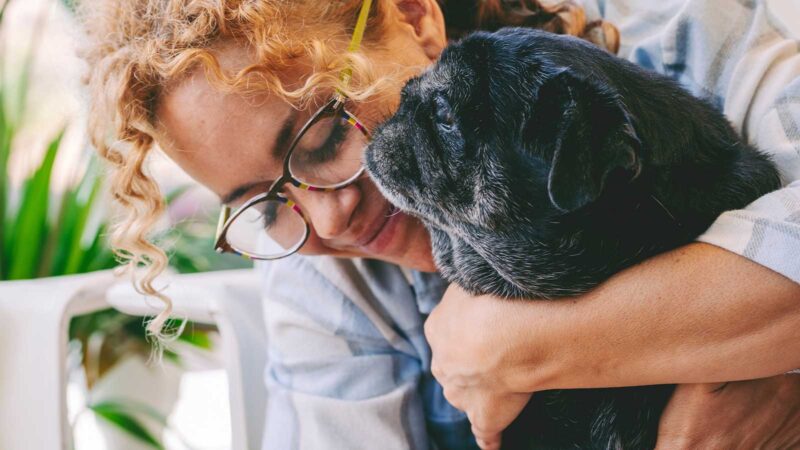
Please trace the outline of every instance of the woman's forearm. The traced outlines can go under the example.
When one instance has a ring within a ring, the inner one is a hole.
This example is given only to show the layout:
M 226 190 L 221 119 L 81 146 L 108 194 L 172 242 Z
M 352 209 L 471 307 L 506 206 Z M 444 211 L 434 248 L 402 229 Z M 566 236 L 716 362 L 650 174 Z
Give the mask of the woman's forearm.
M 766 377 L 800 367 L 800 285 L 742 257 L 711 245 L 695 243 L 651 259 L 618 274 L 588 294 L 571 301 L 537 302 L 536 307 L 522 308 L 515 304 L 514 326 L 519 334 L 518 349 L 529 356 L 510 373 L 511 384 L 530 392 L 545 389 L 726 381 Z
M 670 448 L 675 448 L 674 439 L 684 439 L 686 429 L 681 422 L 694 414 L 705 414 L 706 389 L 718 390 L 718 386 L 699 385 L 687 391 L 685 383 L 711 383 L 765 377 L 800 367 L 800 285 L 737 255 L 707 244 L 691 244 L 623 271 L 593 291 L 577 298 L 548 301 L 505 300 L 489 295 L 473 296 L 452 284 L 425 323 L 425 332 L 432 349 L 431 371 L 443 387 L 444 396 L 454 405 L 467 413 L 476 435 L 484 442 L 494 443 L 536 391 L 563 388 L 589 388 L 673 383 L 684 384 L 675 392 L 684 393 L 665 416 L 674 425 L 665 427 L 673 441 L 659 437 Z M 785 421 L 786 412 L 754 407 L 748 419 Z M 716 429 L 727 432 L 726 423 L 742 424 L 732 415 L 717 416 Z M 711 411 L 727 408 L 742 409 L 735 399 L 715 402 Z M 736 383 L 737 391 L 749 399 L 758 398 L 748 383 Z M 714 426 L 692 427 L 704 437 L 713 436 Z M 785 401 L 794 401 L 794 396 L 780 395 Z M 779 407 L 786 402 L 769 400 Z M 764 402 L 755 401 L 752 406 L 764 406 Z M 735 435 L 726 434 L 726 443 Z

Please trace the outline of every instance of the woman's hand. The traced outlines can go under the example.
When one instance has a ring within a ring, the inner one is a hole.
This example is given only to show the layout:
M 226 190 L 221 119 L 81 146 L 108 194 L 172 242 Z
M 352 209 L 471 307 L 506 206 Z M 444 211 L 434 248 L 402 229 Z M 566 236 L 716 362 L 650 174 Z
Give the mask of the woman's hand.
M 800 448 L 800 375 L 780 375 L 771 378 L 725 383 L 678 385 L 661 418 L 657 443 L 657 450 L 707 449 L 714 450 L 768 448 L 773 449 Z
M 499 449 L 501 432 L 515 419 L 531 397 L 530 392 L 519 391 L 512 381 L 516 376 L 514 372 L 521 362 L 515 359 L 520 353 L 516 347 L 521 341 L 514 333 L 514 327 L 509 327 L 509 317 L 514 317 L 515 311 L 528 305 L 487 296 L 473 297 L 455 285 L 451 284 L 440 303 L 425 322 L 425 333 L 432 349 L 432 373 L 443 386 L 444 395 L 451 404 L 467 414 L 477 441 L 483 450 Z
M 529 346 L 527 333 L 521 327 L 518 318 L 530 318 L 531 311 L 541 308 L 543 313 L 549 311 L 548 304 L 539 305 L 524 301 L 512 301 L 489 296 L 473 296 L 454 284 L 448 288 L 442 300 L 432 312 L 425 323 L 425 334 L 431 346 L 433 356 L 432 363 L 432 373 L 445 388 L 470 388 L 493 391 L 498 393 L 523 392 L 532 392 L 528 383 L 535 373 L 527 370 L 530 359 L 538 361 L 548 359 L 548 355 L 537 355 L 538 351 L 548 351 L 549 345 Z M 532 320 L 526 325 L 534 336 L 552 334 L 536 328 L 548 319 L 543 315 L 541 323 Z M 517 384 L 521 377 L 525 383 Z

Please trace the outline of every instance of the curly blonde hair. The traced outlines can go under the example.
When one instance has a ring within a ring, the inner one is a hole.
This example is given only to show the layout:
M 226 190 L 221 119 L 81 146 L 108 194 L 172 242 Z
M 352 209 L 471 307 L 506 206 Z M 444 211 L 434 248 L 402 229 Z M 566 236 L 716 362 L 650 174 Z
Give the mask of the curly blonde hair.
M 365 100 L 381 92 L 389 84 L 387 79 L 379 77 L 370 61 L 360 53 L 350 54 L 343 51 L 355 22 L 362 0 L 338 0 L 324 2 L 305 0 L 83 0 L 78 7 L 88 39 L 82 54 L 91 69 L 86 80 L 91 90 L 90 135 L 94 146 L 111 168 L 111 194 L 120 208 L 111 233 L 111 242 L 120 259 L 129 267 L 146 266 L 146 271 L 133 282 L 141 293 L 161 299 L 166 307 L 147 327 L 150 333 L 162 339 L 161 329 L 172 309 L 171 300 L 154 288 L 153 281 L 168 264 L 167 254 L 152 241 L 151 231 L 165 209 L 163 197 L 156 183 L 146 172 L 147 156 L 155 144 L 156 126 L 155 112 L 159 96 L 166 85 L 178 81 L 200 67 L 216 88 L 232 91 L 258 91 L 275 93 L 298 107 L 309 102 L 321 91 L 341 88 L 339 74 L 345 67 L 352 67 L 353 77 L 345 91 L 354 100 Z M 472 26 L 490 28 L 501 24 L 530 25 L 556 32 L 583 36 L 591 40 L 582 9 L 569 0 L 545 7 L 536 1 L 485 0 Z M 362 48 L 379 47 L 387 20 L 400 13 L 394 0 L 374 0 Z M 254 63 L 234 73 L 223 72 L 216 55 L 219 44 L 231 40 L 252 50 Z M 290 88 L 278 77 L 294 59 L 302 56 L 308 58 L 313 67 L 298 87 Z

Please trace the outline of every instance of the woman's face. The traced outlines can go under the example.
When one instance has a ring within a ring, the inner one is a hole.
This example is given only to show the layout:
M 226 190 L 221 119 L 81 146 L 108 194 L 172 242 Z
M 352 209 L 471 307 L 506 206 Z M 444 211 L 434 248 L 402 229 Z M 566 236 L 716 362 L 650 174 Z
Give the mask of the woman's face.
M 159 125 L 158 142 L 167 155 L 195 179 L 212 190 L 227 204 L 235 208 L 252 196 L 264 192 L 282 173 L 283 158 L 291 140 L 315 110 L 298 111 L 275 95 L 249 96 L 221 93 L 208 83 L 202 70 L 198 70 L 187 78 L 168 88 L 159 100 L 157 114 Z M 300 190 L 287 183 L 282 190 L 298 204 L 309 221 L 312 233 L 300 253 L 378 259 L 425 271 L 434 271 L 428 234 L 420 222 L 402 213 L 391 214 L 392 206 L 381 195 L 372 181 L 366 176 L 346 188 L 332 192 L 319 192 Z M 377 61 L 386 61 L 381 68 L 394 73 L 398 67 L 419 68 L 430 64 L 446 43 L 441 15 L 436 2 L 432 1 L 421 18 L 416 8 L 411 15 L 398 14 L 396 22 L 389 26 L 384 48 L 371 56 Z M 395 110 L 402 84 L 398 84 L 394 93 L 360 105 L 352 102 L 346 106 L 371 130 Z M 234 70 L 252 63 L 250 57 L 241 47 L 230 45 L 221 48 L 218 54 L 223 69 Z M 299 67 L 283 75 L 287 79 L 300 79 L 303 69 Z M 413 75 L 417 70 L 410 69 L 407 76 Z

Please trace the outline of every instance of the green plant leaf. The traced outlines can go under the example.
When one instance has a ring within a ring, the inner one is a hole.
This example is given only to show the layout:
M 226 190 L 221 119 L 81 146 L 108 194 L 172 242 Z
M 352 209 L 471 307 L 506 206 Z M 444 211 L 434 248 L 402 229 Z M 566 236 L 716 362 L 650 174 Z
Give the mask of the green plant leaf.
M 81 210 L 78 200 L 80 193 L 86 191 L 86 185 L 90 180 L 89 171 L 87 170 L 78 186 L 69 186 L 61 196 L 59 203 L 59 210 L 55 221 L 51 226 L 51 231 L 47 237 L 39 270 L 38 277 L 63 275 L 67 264 L 67 261 L 74 237 L 76 224 L 78 221 Z
M 105 235 L 107 224 L 103 223 L 95 234 L 94 240 L 90 246 L 86 251 L 86 255 L 79 273 L 83 273 L 116 267 L 118 264 L 114 254 L 110 248 Z
M 13 0 L 6 0 L 0 8 L 0 22 L 1 24 L 4 17 L 7 8 Z
M 10 265 L 8 279 L 23 279 L 35 277 L 43 246 L 42 237 L 46 234 L 49 199 L 50 181 L 53 167 L 63 134 L 63 129 L 50 143 L 41 164 L 27 183 L 18 209 L 17 220 L 13 226 L 10 243 L 11 247 Z
M 5 97 L 2 84 L 0 84 L 0 247 L 0 279 L 5 279 L 8 272 L 8 253 L 9 253 L 7 228 L 7 214 L 6 212 L 10 187 L 7 167 L 10 154 L 10 149 L 13 138 L 13 131 L 6 119 L 5 108 Z M 2 71 L 2 64 L 0 64 L 0 71 Z
M 199 348 L 210 350 L 212 347 L 212 342 L 209 336 L 209 332 L 204 331 L 189 329 L 188 328 L 178 337 L 178 341 L 179 340 Z M 189 325 L 191 326 L 191 322 Z
M 99 224 L 91 224 L 95 229 L 86 228 L 91 225 L 89 220 L 95 212 L 95 208 L 101 200 L 100 194 L 103 186 L 103 178 L 99 160 L 93 153 L 89 158 L 80 183 L 64 193 L 54 234 L 57 234 L 58 244 L 54 248 L 55 255 L 47 275 L 56 275 L 82 273 L 115 267 L 117 263 L 109 247 L 105 234 L 108 225 L 105 216 L 101 219 Z
M 61 197 L 60 208 L 53 231 L 48 239 L 42 264 L 44 270 L 40 271 L 40 276 L 55 276 L 63 274 L 65 269 L 71 246 L 72 237 L 78 216 L 77 198 L 79 187 L 69 187 Z
M 104 402 L 91 405 L 88 407 L 100 417 L 117 426 L 142 442 L 156 449 L 163 450 L 164 448 L 162 444 L 143 426 L 141 422 L 130 413 L 128 408 L 118 402 Z
M 115 398 L 96 403 L 93 406 L 99 406 L 105 409 L 109 409 L 121 411 L 130 414 L 135 414 L 144 416 L 150 418 L 164 427 L 169 427 L 169 425 L 166 417 L 151 406 L 145 403 L 135 400 L 127 398 Z
M 87 221 L 93 206 L 96 204 L 96 200 L 102 186 L 102 180 L 96 173 L 91 176 L 88 172 L 84 180 L 90 180 L 90 184 L 79 186 L 75 208 L 77 209 L 76 214 L 76 219 L 71 234 L 71 240 L 64 274 L 70 274 L 79 273 L 85 255 L 82 243 L 83 238 Z M 84 190 L 89 190 L 87 198 L 83 198 Z M 90 165 L 89 170 L 94 171 L 94 165 Z

